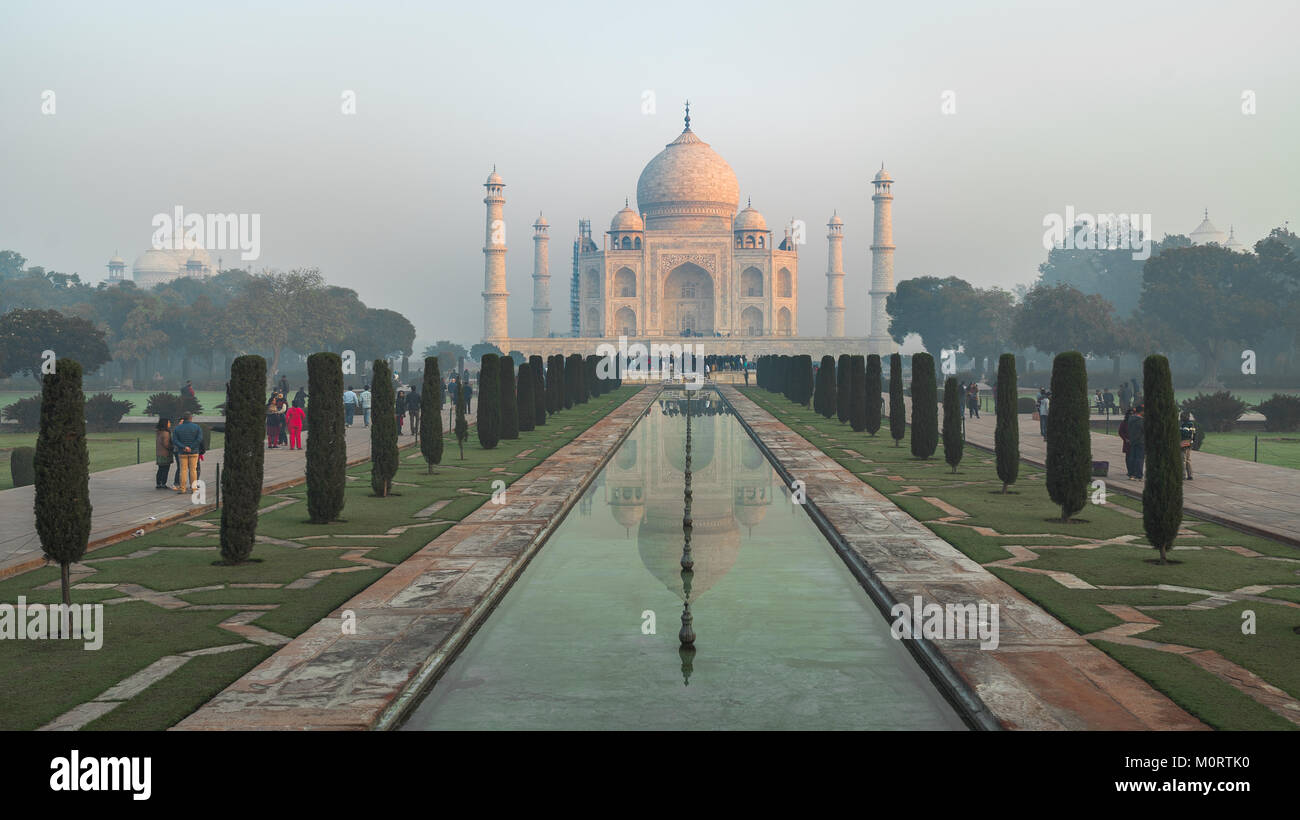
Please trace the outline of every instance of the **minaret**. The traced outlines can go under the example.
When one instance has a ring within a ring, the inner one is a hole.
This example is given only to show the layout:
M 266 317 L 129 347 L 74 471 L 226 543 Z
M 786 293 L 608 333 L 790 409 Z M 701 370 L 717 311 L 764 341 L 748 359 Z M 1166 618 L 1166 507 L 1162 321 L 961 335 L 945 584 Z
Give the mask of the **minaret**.
M 533 239 L 534 243 L 533 302 L 533 338 L 548 338 L 550 331 L 550 286 L 548 244 L 548 223 L 539 212 L 539 217 L 533 225 L 535 232 Z
M 827 285 L 828 289 L 827 302 L 827 337 L 844 337 L 844 300 L 842 243 L 843 239 L 843 224 L 838 215 L 834 213 L 828 225 L 828 258 Z
M 508 338 L 506 273 L 505 267 L 506 242 L 503 215 L 504 198 L 503 193 L 504 184 L 494 167 L 484 186 L 488 191 L 483 201 L 486 205 L 485 253 L 485 283 L 482 295 L 484 300 L 484 341 L 495 344 L 503 350 L 507 349 Z
M 882 162 L 881 170 L 874 176 L 875 193 L 872 198 L 874 203 L 874 236 L 872 246 L 872 284 L 869 292 L 871 303 L 871 320 L 868 351 L 880 354 L 896 352 L 897 347 L 889 333 L 890 320 L 886 308 L 887 296 L 894 292 L 894 280 L 893 257 L 895 247 L 892 236 L 892 179 L 885 170 Z

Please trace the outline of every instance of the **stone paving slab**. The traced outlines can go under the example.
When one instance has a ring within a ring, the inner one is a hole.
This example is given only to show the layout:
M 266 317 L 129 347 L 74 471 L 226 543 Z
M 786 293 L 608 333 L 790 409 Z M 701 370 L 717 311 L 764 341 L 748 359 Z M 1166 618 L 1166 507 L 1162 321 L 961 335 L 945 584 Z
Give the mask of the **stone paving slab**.
M 977 641 L 932 640 L 960 677 L 973 689 L 1004 728 L 1044 730 L 1203 730 L 1207 727 L 1093 645 L 938 536 L 734 388 L 721 385 L 720 389 L 742 418 L 795 478 L 804 481 L 808 498 L 898 601 L 911 603 L 916 595 L 926 603 L 985 603 L 998 605 L 1000 641 L 997 649 L 981 650 Z
M 557 525 L 658 394 L 658 387 L 645 388 L 508 487 L 504 504 L 487 503 L 445 532 L 254 668 L 176 726 L 175 730 L 361 730 L 375 728 L 396 700 L 416 681 L 428 678 L 487 615 L 510 583 Z M 344 611 L 355 616 L 355 633 L 344 634 Z

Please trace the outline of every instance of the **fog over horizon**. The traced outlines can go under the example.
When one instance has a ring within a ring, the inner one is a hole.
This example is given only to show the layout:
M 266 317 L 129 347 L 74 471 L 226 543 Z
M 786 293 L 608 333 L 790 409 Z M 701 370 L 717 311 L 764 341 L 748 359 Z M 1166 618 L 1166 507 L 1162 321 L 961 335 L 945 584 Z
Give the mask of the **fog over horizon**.
M 319 268 L 329 284 L 353 288 L 368 306 L 398 309 L 417 327 L 416 351 L 438 338 L 471 344 L 482 337 L 484 180 L 495 166 L 505 181 L 510 334 L 531 335 L 532 223 L 542 211 L 550 224 L 551 330 L 568 331 L 571 248 L 579 218 L 590 218 L 598 242 L 651 158 L 682 131 L 682 102 L 690 98 L 692 129 L 726 160 L 778 241 L 789 219 L 807 223 L 807 243 L 799 248 L 799 334 L 825 333 L 827 222 L 834 211 L 844 220 L 846 334 L 867 335 L 872 207 L 870 179 L 883 162 L 894 179 L 895 277 L 960 276 L 981 287 L 1029 284 L 1045 259 L 1043 219 L 1066 211 L 1151 214 L 1154 237 L 1191 233 L 1204 215 L 1251 246 L 1275 226 L 1300 222 L 1300 108 L 1294 97 L 1300 62 L 1294 39 L 1300 8 L 1289 2 L 1076 3 L 1045 10 L 1031 3 L 867 7 L 859 4 L 495 4 L 444 6 L 225 3 L 207 8 L 142 2 L 116 12 L 105 4 L 6 3 L 0 53 L 0 175 L 8 195 L 0 215 L 0 245 L 39 265 L 98 283 L 115 251 L 130 264 L 150 246 L 155 213 L 260 214 L 261 258 L 244 264 L 236 251 L 211 251 L 226 267 Z M 341 113 L 343 90 L 356 92 L 356 115 Z M 44 91 L 56 92 L 56 114 L 41 113 Z M 941 112 L 944 91 L 954 92 L 955 114 Z M 1253 92 L 1256 112 L 1243 114 L 1244 92 Z M 654 113 L 642 113 L 646 91 L 654 93 Z

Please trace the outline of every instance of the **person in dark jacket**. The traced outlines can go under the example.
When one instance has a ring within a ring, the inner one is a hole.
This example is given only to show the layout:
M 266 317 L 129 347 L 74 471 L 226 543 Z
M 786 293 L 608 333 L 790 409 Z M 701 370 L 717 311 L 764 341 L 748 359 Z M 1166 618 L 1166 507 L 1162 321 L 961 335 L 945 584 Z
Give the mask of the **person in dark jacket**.
M 167 479 L 170 466 L 175 459 L 171 447 L 171 439 L 170 420 L 160 417 L 155 427 L 156 435 L 156 489 L 167 489 Z
M 292 406 L 298 408 L 305 409 L 307 397 L 307 394 L 304 387 L 300 387 L 293 399 Z
M 419 435 L 419 429 L 421 406 L 421 396 L 416 388 L 413 385 L 407 396 L 407 409 L 410 419 L 410 431 L 412 435 Z
M 1120 423 L 1118 429 L 1118 435 L 1122 442 L 1122 452 L 1124 455 L 1126 466 L 1126 478 L 1133 479 L 1131 458 L 1130 453 L 1131 448 L 1130 445 L 1128 423 L 1132 413 L 1132 409 L 1125 409 L 1123 418 Z
M 203 452 L 203 432 L 199 425 L 193 422 L 192 413 L 185 413 L 181 424 L 177 425 L 172 432 L 171 441 L 173 451 L 179 458 L 181 465 L 181 475 L 178 485 L 174 488 L 177 492 L 188 493 L 193 489 L 193 482 L 197 480 L 197 466 L 199 457 Z
M 403 426 L 404 420 L 407 410 L 406 396 L 404 391 L 398 391 L 395 400 L 395 416 L 398 435 L 403 434 Z
M 1128 420 L 1127 431 L 1129 439 L 1129 446 L 1130 462 L 1129 466 L 1130 478 L 1140 481 L 1144 478 L 1145 442 L 1144 433 L 1143 405 L 1138 405 Z

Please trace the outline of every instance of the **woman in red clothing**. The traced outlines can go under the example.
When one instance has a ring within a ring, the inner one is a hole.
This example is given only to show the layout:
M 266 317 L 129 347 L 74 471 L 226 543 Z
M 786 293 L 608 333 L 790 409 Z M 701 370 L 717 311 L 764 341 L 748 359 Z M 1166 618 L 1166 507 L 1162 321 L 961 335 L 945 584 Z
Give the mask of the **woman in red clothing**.
M 287 425 L 289 449 L 303 449 L 301 437 L 305 419 L 305 412 L 303 408 L 295 405 L 286 411 L 285 416 Z

